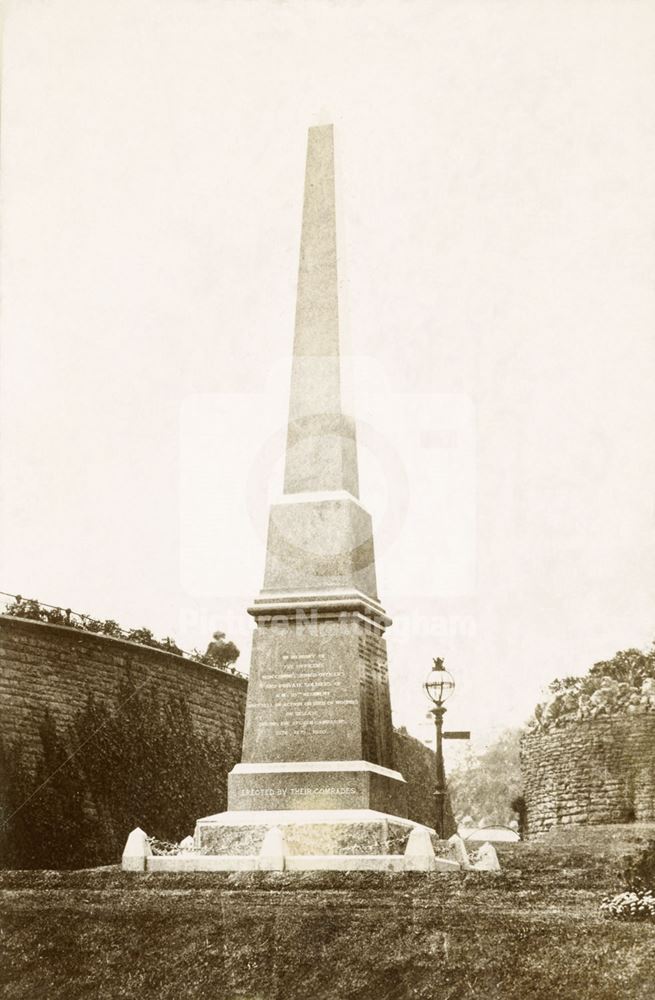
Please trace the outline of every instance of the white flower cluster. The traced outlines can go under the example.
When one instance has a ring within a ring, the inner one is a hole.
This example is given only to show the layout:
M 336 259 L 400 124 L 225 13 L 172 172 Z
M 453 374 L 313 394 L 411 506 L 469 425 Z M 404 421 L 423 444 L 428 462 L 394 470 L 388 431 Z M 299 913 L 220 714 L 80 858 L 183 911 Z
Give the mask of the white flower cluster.
M 624 920 L 655 920 L 655 891 L 651 889 L 639 889 L 627 890 L 613 897 L 606 897 L 599 906 L 604 917 Z

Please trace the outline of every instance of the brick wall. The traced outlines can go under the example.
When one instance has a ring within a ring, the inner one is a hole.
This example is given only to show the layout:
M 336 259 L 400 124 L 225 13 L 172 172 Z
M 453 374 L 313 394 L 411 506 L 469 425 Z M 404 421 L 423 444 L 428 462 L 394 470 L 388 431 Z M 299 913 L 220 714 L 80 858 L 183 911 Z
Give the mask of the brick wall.
M 521 741 L 521 766 L 527 810 L 528 837 L 538 836 L 554 826 L 655 820 L 655 713 L 573 722 L 545 731 L 526 734 Z

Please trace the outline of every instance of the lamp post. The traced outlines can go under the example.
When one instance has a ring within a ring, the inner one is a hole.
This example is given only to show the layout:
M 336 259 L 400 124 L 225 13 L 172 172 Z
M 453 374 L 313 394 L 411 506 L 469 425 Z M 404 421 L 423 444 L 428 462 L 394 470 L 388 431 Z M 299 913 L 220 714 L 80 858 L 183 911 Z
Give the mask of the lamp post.
M 443 753 L 443 717 L 446 711 L 444 703 L 453 692 L 455 687 L 455 683 L 452 677 L 446 669 L 442 658 L 436 658 L 432 660 L 434 665 L 424 685 L 426 695 L 433 704 L 430 711 L 434 718 L 436 731 L 436 776 L 435 795 L 436 818 L 435 828 L 439 838 L 444 839 L 444 808 L 446 792 L 446 786 Z

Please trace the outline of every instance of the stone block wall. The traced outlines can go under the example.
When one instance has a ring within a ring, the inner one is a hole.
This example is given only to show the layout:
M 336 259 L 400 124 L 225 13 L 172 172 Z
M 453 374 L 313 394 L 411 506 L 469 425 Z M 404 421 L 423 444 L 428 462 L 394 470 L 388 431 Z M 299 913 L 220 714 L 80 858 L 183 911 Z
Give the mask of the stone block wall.
M 402 773 L 407 782 L 408 817 L 429 827 L 435 826 L 435 753 L 417 739 L 408 734 L 405 729 L 393 731 L 394 767 Z M 453 814 L 450 798 L 447 794 L 444 806 L 444 820 L 447 837 L 456 832 L 457 827 Z
M 60 728 L 65 726 L 86 703 L 88 694 L 115 706 L 122 680 L 129 680 L 144 691 L 153 690 L 164 696 L 177 696 L 186 699 L 195 727 L 202 733 L 213 737 L 219 730 L 236 748 L 241 746 L 247 685 L 243 678 L 161 650 L 72 628 L 0 615 L 0 728 L 8 744 L 20 737 L 27 760 L 37 755 L 40 748 L 38 728 L 48 708 Z
M 47 708 L 60 728 L 64 727 L 86 703 L 89 694 L 110 704 L 116 703 L 121 682 L 129 679 L 135 684 L 164 696 L 177 696 L 186 699 L 195 728 L 210 737 L 220 732 L 237 748 L 241 747 L 247 687 L 245 679 L 161 650 L 72 628 L 0 615 L 0 730 L 9 745 L 20 737 L 27 762 L 40 754 L 39 727 Z M 394 733 L 395 765 L 404 775 L 408 783 L 408 805 L 411 818 L 432 826 L 434 809 L 434 753 L 408 734 Z
M 655 820 L 655 713 L 647 713 L 569 723 L 544 731 L 526 733 L 521 742 L 521 767 L 527 811 L 527 835 L 531 838 L 541 835 L 554 826 L 649 821 Z

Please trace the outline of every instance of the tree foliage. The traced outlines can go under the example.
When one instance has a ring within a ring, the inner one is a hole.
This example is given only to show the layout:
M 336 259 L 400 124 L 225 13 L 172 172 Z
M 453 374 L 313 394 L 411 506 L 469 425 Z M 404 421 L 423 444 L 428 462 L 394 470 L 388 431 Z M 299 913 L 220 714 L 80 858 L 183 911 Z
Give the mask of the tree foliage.
M 217 667 L 220 669 L 227 669 L 236 661 L 240 654 L 239 650 L 234 643 L 230 641 L 226 641 L 225 632 L 216 631 L 204 655 L 198 655 L 198 659 L 207 665 Z
M 465 817 L 471 817 L 478 826 L 507 825 L 517 818 L 517 801 L 520 797 L 522 784 L 519 760 L 519 749 L 520 729 L 507 729 L 482 752 L 476 752 L 470 747 L 463 762 L 451 772 L 448 778 L 448 785 L 456 818 L 459 823 Z

